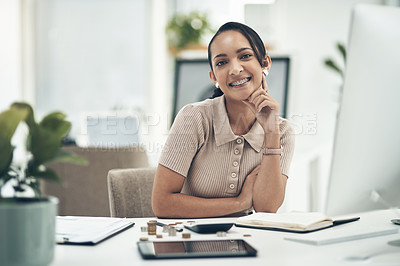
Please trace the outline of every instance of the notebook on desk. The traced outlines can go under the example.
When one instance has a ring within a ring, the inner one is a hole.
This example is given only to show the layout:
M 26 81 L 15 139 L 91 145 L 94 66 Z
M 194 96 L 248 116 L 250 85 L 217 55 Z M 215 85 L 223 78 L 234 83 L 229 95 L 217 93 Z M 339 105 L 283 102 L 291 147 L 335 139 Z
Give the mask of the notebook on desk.
M 281 231 L 297 233 L 308 233 L 320 230 L 342 224 L 359 220 L 361 218 L 357 216 L 346 216 L 331 218 L 322 213 L 316 212 L 300 212 L 278 213 L 267 213 L 259 212 L 247 216 L 239 217 L 236 222 L 236 226 L 241 227 L 245 227 L 269 230 Z
M 133 221 L 129 219 L 123 218 L 97 217 L 68 216 L 57 216 L 56 221 L 56 240 L 57 244 L 89 245 L 95 245 L 134 225 Z

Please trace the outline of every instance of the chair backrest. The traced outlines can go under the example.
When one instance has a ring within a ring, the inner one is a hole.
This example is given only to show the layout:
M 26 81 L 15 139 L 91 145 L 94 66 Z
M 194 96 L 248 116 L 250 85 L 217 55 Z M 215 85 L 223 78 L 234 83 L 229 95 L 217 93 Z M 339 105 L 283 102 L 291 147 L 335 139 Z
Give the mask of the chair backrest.
M 107 177 L 109 197 L 110 209 L 111 217 L 153 217 L 155 216 L 152 209 L 151 202 L 152 189 L 156 170 L 156 168 L 138 168 L 134 169 L 116 169 L 110 170 Z
M 109 199 L 107 185 L 107 173 L 112 169 L 140 168 L 149 167 L 148 159 L 145 149 L 137 147 L 127 148 L 84 148 L 73 146 L 63 147 L 63 149 L 79 155 L 85 158 L 89 161 L 89 165 L 85 166 L 63 163 L 52 163 L 47 166 L 55 171 L 65 183 L 66 186 L 61 186 L 56 183 L 46 182 L 42 182 L 42 192 L 46 195 L 56 196 L 59 200 L 59 215 L 94 216 L 105 217 L 110 216 Z

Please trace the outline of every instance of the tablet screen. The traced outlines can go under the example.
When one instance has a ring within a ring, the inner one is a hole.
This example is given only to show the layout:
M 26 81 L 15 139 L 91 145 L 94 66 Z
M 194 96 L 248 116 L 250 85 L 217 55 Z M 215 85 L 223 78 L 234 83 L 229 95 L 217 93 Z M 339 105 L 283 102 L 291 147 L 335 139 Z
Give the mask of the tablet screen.
M 246 242 L 243 240 L 199 240 L 195 241 L 178 241 L 156 242 L 149 241 L 136 243 L 143 258 L 147 259 L 168 258 L 177 258 L 200 257 L 213 257 L 256 256 L 257 251 Z

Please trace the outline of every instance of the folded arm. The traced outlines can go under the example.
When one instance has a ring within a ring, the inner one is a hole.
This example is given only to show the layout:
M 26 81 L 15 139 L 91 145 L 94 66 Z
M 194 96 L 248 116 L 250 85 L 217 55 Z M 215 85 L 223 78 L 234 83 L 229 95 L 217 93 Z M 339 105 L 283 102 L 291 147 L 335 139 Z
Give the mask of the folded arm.
M 239 196 L 230 198 L 203 198 L 187 195 L 180 193 L 184 183 L 185 177 L 161 165 L 159 165 L 157 169 L 152 195 L 152 203 L 153 211 L 157 217 L 170 218 L 197 218 L 214 217 L 227 215 L 245 210 L 251 207 L 252 203 L 252 192 L 256 174 L 249 175 L 245 183 Z

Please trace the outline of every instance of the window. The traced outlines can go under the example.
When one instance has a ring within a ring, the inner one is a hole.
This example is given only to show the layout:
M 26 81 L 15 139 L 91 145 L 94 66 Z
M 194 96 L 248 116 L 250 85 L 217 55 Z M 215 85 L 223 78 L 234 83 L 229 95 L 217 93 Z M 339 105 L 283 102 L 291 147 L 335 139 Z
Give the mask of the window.
M 36 109 L 39 115 L 55 110 L 59 110 L 66 113 L 73 124 L 72 135 L 80 134 L 81 112 L 108 111 L 114 109 L 123 109 L 142 108 L 146 106 L 147 96 L 147 73 L 146 60 L 148 56 L 147 30 L 148 20 L 148 1 L 104 0 L 100 1 L 86 0 L 43 0 L 35 2 L 34 8 L 35 36 L 35 97 Z

